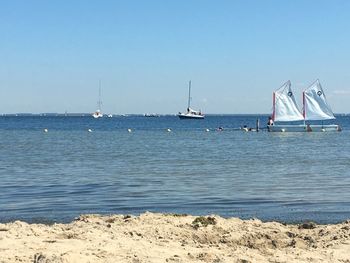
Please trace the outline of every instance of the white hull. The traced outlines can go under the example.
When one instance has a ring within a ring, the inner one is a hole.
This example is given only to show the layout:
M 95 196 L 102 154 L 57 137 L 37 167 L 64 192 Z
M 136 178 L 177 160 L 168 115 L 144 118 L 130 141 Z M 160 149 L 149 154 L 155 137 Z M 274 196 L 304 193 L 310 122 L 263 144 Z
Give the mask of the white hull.
M 201 114 L 201 115 L 189 113 L 179 113 L 178 116 L 181 119 L 204 119 L 204 115 Z
M 270 125 L 267 127 L 269 132 L 332 132 L 341 131 L 341 127 L 338 125 Z
M 103 114 L 99 113 L 95 113 L 91 115 L 96 119 L 99 118 L 101 118 L 103 117 Z

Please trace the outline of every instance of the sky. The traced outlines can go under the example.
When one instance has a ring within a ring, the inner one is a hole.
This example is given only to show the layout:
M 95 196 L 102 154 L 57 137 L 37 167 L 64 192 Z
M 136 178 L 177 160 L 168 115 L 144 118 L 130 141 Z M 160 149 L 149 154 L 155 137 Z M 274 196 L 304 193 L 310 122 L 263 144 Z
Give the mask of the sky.
M 188 80 L 192 80 L 192 107 L 207 113 L 239 114 L 244 113 L 270 113 L 272 108 L 272 92 L 289 79 L 292 83 L 292 87 L 301 107 L 301 92 L 316 79 L 320 80 L 329 102 L 335 113 L 350 113 L 350 17 L 350 1 L 344 0 L 325 1 L 321 0 L 255 0 L 175 0 L 123 0 L 73 0 L 48 1 L 44 0 L 0 0 L 0 113 L 85 112 L 93 112 L 97 107 L 99 79 L 102 87 L 102 112 L 119 114 L 130 113 L 147 113 L 174 114 L 187 108 Z

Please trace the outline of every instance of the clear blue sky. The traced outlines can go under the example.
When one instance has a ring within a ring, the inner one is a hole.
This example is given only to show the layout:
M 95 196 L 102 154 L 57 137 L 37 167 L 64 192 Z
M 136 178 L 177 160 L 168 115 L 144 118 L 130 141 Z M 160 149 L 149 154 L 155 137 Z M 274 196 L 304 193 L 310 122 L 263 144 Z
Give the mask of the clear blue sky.
M 188 80 L 192 80 L 193 94 L 193 107 L 208 113 L 269 113 L 271 109 L 271 93 L 290 78 L 296 94 L 319 77 L 334 112 L 350 112 L 350 17 L 350 1 L 293 0 L 255 1 L 157 0 L 138 1 L 96 0 L 53 1 L 41 0 L 1 0 L 0 5 L 0 113 L 31 112 L 91 112 L 95 110 L 98 97 L 98 79 L 102 80 L 103 112 L 108 113 L 175 113 L 186 109 Z

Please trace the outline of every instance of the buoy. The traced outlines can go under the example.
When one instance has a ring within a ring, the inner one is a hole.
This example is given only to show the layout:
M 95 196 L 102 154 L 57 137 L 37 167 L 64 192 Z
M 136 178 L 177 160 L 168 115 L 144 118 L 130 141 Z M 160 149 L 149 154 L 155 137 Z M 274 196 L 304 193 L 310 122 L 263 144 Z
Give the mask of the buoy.
M 92 129 L 88 129 L 88 132 L 92 132 Z
M 207 132 L 211 131 L 209 129 L 205 129 L 206 133 Z
M 126 130 L 130 133 L 133 131 L 130 129 Z
M 323 128 L 320 130 L 323 132 L 327 131 Z
M 48 131 L 47 127 L 46 129 L 45 127 L 44 132 L 47 133 Z
M 168 127 L 167 132 L 171 132 L 171 129 L 169 128 Z
M 285 132 L 285 129 L 281 129 L 281 132 Z

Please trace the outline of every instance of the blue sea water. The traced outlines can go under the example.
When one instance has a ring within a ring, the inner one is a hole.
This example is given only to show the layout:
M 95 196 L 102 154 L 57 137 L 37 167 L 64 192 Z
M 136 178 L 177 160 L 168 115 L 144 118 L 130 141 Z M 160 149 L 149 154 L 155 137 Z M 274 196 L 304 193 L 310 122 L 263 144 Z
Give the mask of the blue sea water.
M 254 128 L 256 119 L 260 118 L 263 127 L 268 116 L 236 115 L 232 116 L 207 116 L 205 120 L 180 120 L 175 116 L 163 116 L 156 118 L 133 116 L 94 119 L 90 117 L 0 117 L 0 222 L 18 219 L 34 222 L 66 222 L 81 214 L 88 213 L 112 213 L 137 214 L 147 211 L 196 214 L 218 214 L 225 217 L 258 218 L 265 220 L 277 220 L 287 222 L 296 222 L 312 220 L 322 223 L 334 223 L 350 218 L 350 116 L 338 116 L 336 121 L 345 129 L 339 133 L 293 133 L 243 132 L 237 129 L 244 124 Z M 223 132 L 215 131 L 218 126 L 224 127 Z M 128 128 L 132 129 L 131 133 L 126 132 Z M 42 132 L 47 127 L 48 133 Z

